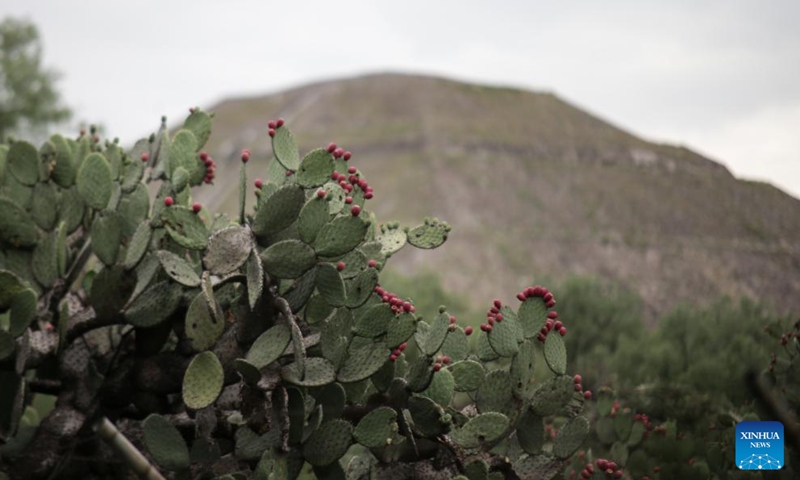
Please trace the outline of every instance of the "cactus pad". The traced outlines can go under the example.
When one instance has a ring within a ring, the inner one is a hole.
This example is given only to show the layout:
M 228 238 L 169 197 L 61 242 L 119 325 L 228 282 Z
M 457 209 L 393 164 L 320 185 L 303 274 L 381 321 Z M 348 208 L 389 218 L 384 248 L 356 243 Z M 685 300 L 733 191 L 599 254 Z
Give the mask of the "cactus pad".
M 545 440 L 544 423 L 543 417 L 535 414 L 530 409 L 526 409 L 516 426 L 516 437 L 521 448 L 528 454 L 533 455 L 540 453 Z
M 11 245 L 32 246 L 36 244 L 39 238 L 39 235 L 33 220 L 25 210 L 17 204 L 11 200 L 0 196 L 0 238 Z
M 366 379 L 379 370 L 383 364 L 388 359 L 390 352 L 383 342 L 375 342 L 366 344 L 357 348 L 348 350 L 349 355 L 347 356 L 343 365 L 337 376 L 337 380 L 342 383 L 351 383 Z
M 37 310 L 38 296 L 36 292 L 28 287 L 15 294 L 11 303 L 11 311 L 9 317 L 9 333 L 14 337 L 18 337 L 23 334 L 30 324 L 36 318 Z
M 527 340 L 521 344 L 518 352 L 512 359 L 510 369 L 510 375 L 512 383 L 512 389 L 516 397 L 522 400 L 529 400 L 535 391 L 534 380 L 535 368 L 536 348 L 533 340 Z
M 270 364 L 276 360 L 282 355 L 289 343 L 291 338 L 291 333 L 289 327 L 284 324 L 277 324 L 260 335 L 252 345 L 246 356 L 246 360 L 260 369 Z
M 241 377 L 245 384 L 253 386 L 257 385 L 262 377 L 260 370 L 252 364 L 243 359 L 239 358 L 234 360 L 233 365 L 234 368 Z
M 387 255 L 393 254 L 400 250 L 407 242 L 407 236 L 406 232 L 398 227 L 394 226 L 396 228 L 389 228 L 375 239 L 380 242 L 381 246 L 380 254 Z
M 203 258 L 203 264 L 213 275 L 226 275 L 237 270 L 246 262 L 253 244 L 252 236 L 249 228 L 238 226 L 231 226 L 218 231 L 211 235 L 208 241 L 206 252 Z
M 518 334 L 517 327 L 512 319 L 505 319 L 501 322 L 495 322 L 493 328 L 488 334 L 488 340 L 491 347 L 499 356 L 506 357 L 511 357 L 519 351 Z
M 471 449 L 479 448 L 484 444 L 490 444 L 501 438 L 509 427 L 509 418 L 501 413 L 493 412 L 481 414 L 471 419 L 461 428 L 452 433 L 453 440 L 464 448 Z
M 435 318 L 428 331 L 423 342 L 421 343 L 420 348 L 423 353 L 427 355 L 433 355 L 441 348 L 448 334 L 450 323 L 450 316 L 446 311 L 441 313 Z
M 547 364 L 551 370 L 557 375 L 566 375 L 567 357 L 566 348 L 562 336 L 556 332 L 552 332 L 547 335 L 544 346 L 544 356 Z
M 333 383 L 336 377 L 335 367 L 331 362 L 324 358 L 318 357 L 310 357 L 305 359 L 305 373 L 299 371 L 298 364 L 294 363 L 284 366 L 281 371 L 282 378 L 288 382 L 295 385 L 307 387 L 318 387 Z
M 367 269 L 355 277 L 349 280 L 345 284 L 346 294 L 347 296 L 345 305 L 350 308 L 355 308 L 359 307 L 365 303 L 373 292 L 375 287 L 378 283 L 378 272 L 374 269 Z
M 7 169 L 20 183 L 30 186 L 34 185 L 39 179 L 39 152 L 35 146 L 25 141 L 16 141 L 9 147 L 6 158 L 7 164 Z
M 300 241 L 289 239 L 273 244 L 261 253 L 264 270 L 271 275 L 283 279 L 293 279 L 298 278 L 314 266 L 316 262 L 316 257 L 312 248 Z
M 129 270 L 135 267 L 141 260 L 146 252 L 151 239 L 152 229 L 150 226 L 149 221 L 145 220 L 139 224 L 130 240 L 123 264 L 125 268 Z
M 508 414 L 511 408 L 512 396 L 511 380 L 508 372 L 504 370 L 495 370 L 490 372 L 485 376 L 482 384 L 478 390 L 475 403 L 480 413 L 493 412 L 498 412 Z
M 340 418 L 346 403 L 346 394 L 344 388 L 338 383 L 331 383 L 321 389 L 317 398 L 318 404 L 322 405 L 323 417 L 322 421 L 325 422 Z
M 195 109 L 185 120 L 183 128 L 191 132 L 194 136 L 196 140 L 196 145 L 198 150 L 205 144 L 210 136 L 211 130 L 211 118 L 209 114 L 198 109 Z
M 345 454 L 352 442 L 352 426 L 346 420 L 337 419 L 322 424 L 309 438 L 303 447 L 303 456 L 309 464 L 316 466 L 325 466 L 337 461 Z
M 178 471 L 188 469 L 189 465 L 189 451 L 180 433 L 169 421 L 160 415 L 152 414 L 143 421 L 143 441 L 153 459 L 161 468 L 171 471 Z
M 58 218 L 58 211 L 60 204 L 59 196 L 57 188 L 51 183 L 44 183 L 40 182 L 34 186 L 32 202 L 32 216 L 39 227 L 45 230 L 49 230 L 53 229 Z
M 251 310 L 254 310 L 263 290 L 264 280 L 264 273 L 260 258 L 255 251 L 251 251 L 246 264 L 247 287 L 248 293 L 248 302 Z
M 359 217 L 350 215 L 344 215 L 333 219 L 332 221 L 322 226 L 316 238 L 315 247 L 318 255 L 325 257 L 335 257 L 346 254 L 358 246 L 363 240 L 368 227 L 367 223 Z
M 346 297 L 345 292 L 345 286 L 342 278 L 339 272 L 335 266 L 329 263 L 323 263 L 318 266 L 316 278 L 316 288 L 322 298 L 329 304 L 334 307 L 339 307 L 344 306 Z
M 265 236 L 280 232 L 288 227 L 297 220 L 299 214 L 305 203 L 305 196 L 302 188 L 294 184 L 283 185 L 265 201 L 259 204 L 253 223 L 253 230 L 256 235 L 261 236 Z
M 161 217 L 168 233 L 175 242 L 187 249 L 202 250 L 206 248 L 208 237 L 207 227 L 200 217 L 189 208 L 176 205 L 168 208 L 163 208 Z
M 395 348 L 413 336 L 417 328 L 417 322 L 414 314 L 408 313 L 402 313 L 389 322 L 386 331 L 386 336 L 384 340 L 389 348 Z
M 298 184 L 305 188 L 312 188 L 320 186 L 326 183 L 330 178 L 334 170 L 332 155 L 325 149 L 320 148 L 310 151 L 301 161 L 297 170 L 297 180 Z
M 224 377 L 222 365 L 217 357 L 213 352 L 207 351 L 199 354 L 192 359 L 184 375 L 182 392 L 183 400 L 187 407 L 196 410 L 202 409 L 211 404 L 217 399 L 222 390 Z
M 43 236 L 39 244 L 34 251 L 31 265 L 33 274 L 35 278 L 42 286 L 47 287 L 52 286 L 58 277 L 58 249 L 57 238 L 54 232 Z
M 442 421 L 445 412 L 443 408 L 427 397 L 413 396 L 408 400 L 408 408 L 413 420 L 414 429 L 418 431 L 422 436 L 433 437 L 449 432 L 450 424 Z
M 443 369 L 438 372 L 435 372 L 429 385 L 420 395 L 430 398 L 433 401 L 443 407 L 447 407 L 452 399 L 454 390 L 454 378 L 448 369 Z
M 192 348 L 196 351 L 203 351 L 212 348 L 216 341 L 225 329 L 225 323 L 221 320 L 217 320 L 212 313 L 205 295 L 202 291 L 194 297 L 187 311 L 184 326 L 186 335 L 190 340 Z
M 568 404 L 574 392 L 574 383 L 572 377 L 564 375 L 549 379 L 541 384 L 534 393 L 531 404 L 531 410 L 536 414 L 542 416 L 548 416 L 559 412 L 564 406 Z
M 193 267 L 183 258 L 176 254 L 165 250 L 156 251 L 156 255 L 163 269 L 167 275 L 179 284 L 189 287 L 195 287 L 199 286 L 201 282 L 200 277 Z
M 453 362 L 459 362 L 466 359 L 469 353 L 469 346 L 467 337 L 461 327 L 456 325 L 454 329 L 448 333 L 440 351 L 442 355 L 449 356 Z
M 112 195 L 112 178 L 110 166 L 105 158 L 100 153 L 92 153 L 84 159 L 77 174 L 76 181 L 77 190 L 83 198 L 87 205 L 95 209 L 102 209 L 107 206 Z
M 432 357 L 424 355 L 419 355 L 416 360 L 412 363 L 407 375 L 408 387 L 412 392 L 420 392 L 426 389 L 430 384 L 434 372 L 432 368 L 433 361 Z
M 476 390 L 480 387 L 484 380 L 485 372 L 483 365 L 475 361 L 469 360 L 454 363 L 450 368 L 454 381 L 454 390 L 460 392 L 470 392 Z
M 547 309 L 543 300 L 539 297 L 528 297 L 521 304 L 518 311 L 518 317 L 524 332 L 525 338 L 536 338 L 540 332 L 541 328 L 545 326 L 547 319 Z
M 408 232 L 408 243 L 418 248 L 427 249 L 432 249 L 441 245 L 446 241 L 450 226 L 445 222 L 440 222 L 434 219 L 426 222 L 425 224 L 414 228 Z
M 275 130 L 275 135 L 271 138 L 271 142 L 274 155 L 280 164 L 287 170 L 296 171 L 300 165 L 300 160 L 298 147 L 293 135 L 287 127 L 283 126 Z
M 589 421 L 584 417 L 577 417 L 570 420 L 560 428 L 553 444 L 553 454 L 557 457 L 564 459 L 568 458 L 580 448 L 589 433 Z
M 328 203 L 323 199 L 321 199 L 314 195 L 305 204 L 300 211 L 297 226 L 300 239 L 309 245 L 313 245 L 320 229 L 331 220 L 331 216 Z
M 398 431 L 397 418 L 397 413 L 393 408 L 387 407 L 380 407 L 373 410 L 363 417 L 354 430 L 354 437 L 357 442 L 369 448 L 376 448 L 386 446 L 387 440 L 396 436 Z
M 167 281 L 163 281 L 153 285 L 136 298 L 126 310 L 125 313 L 126 320 L 131 324 L 137 327 L 151 327 L 156 325 L 167 319 L 178 308 L 181 298 L 182 290 L 180 285 Z
M 388 304 L 380 304 L 364 308 L 356 318 L 354 328 L 354 332 L 358 335 L 364 337 L 376 337 L 385 333 L 387 328 L 390 323 L 395 321 L 395 315 L 391 308 Z

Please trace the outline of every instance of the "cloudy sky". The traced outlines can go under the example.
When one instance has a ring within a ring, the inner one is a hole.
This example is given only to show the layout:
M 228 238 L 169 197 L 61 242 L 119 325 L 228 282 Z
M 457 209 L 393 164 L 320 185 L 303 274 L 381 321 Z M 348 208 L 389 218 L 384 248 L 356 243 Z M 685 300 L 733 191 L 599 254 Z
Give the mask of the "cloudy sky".
M 317 80 L 380 71 L 420 72 L 469 81 L 551 91 L 609 121 L 648 139 L 686 145 L 726 164 L 736 175 L 769 181 L 800 198 L 800 2 L 795 0 L 745 1 L 574 1 L 570 2 L 411 0 L 399 2 L 351 1 L 247 1 L 241 0 L 83 1 L 41 0 L 26 2 L 5 2 L 0 15 L 24 16 L 38 24 L 44 41 L 46 62 L 63 73 L 61 86 L 66 102 L 75 108 L 79 119 L 104 123 L 109 134 L 128 142 L 154 130 L 161 115 L 182 116 L 190 104 L 209 107 L 226 96 L 268 93 Z

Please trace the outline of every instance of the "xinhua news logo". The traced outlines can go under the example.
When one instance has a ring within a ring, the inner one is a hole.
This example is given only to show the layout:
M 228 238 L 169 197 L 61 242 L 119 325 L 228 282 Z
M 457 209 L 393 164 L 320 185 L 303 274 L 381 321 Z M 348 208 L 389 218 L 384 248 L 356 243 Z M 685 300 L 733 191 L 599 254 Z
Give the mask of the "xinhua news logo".
M 778 421 L 745 421 L 739 423 L 736 428 L 736 435 L 735 456 L 736 466 L 741 470 L 780 470 L 784 465 L 784 426 Z

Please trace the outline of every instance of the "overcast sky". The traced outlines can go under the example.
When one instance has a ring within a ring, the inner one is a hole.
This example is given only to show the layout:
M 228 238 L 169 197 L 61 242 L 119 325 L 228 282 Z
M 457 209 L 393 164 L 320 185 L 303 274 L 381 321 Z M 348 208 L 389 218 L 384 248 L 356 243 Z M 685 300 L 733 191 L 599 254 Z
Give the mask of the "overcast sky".
M 64 2 L 60 0 L 4 1 L 0 15 L 26 16 L 38 25 L 44 41 L 46 63 L 64 73 L 60 86 L 67 103 L 75 108 L 79 119 L 104 123 L 108 133 L 128 143 L 156 128 L 161 115 L 184 116 L 189 105 L 211 106 L 225 97 L 267 93 L 322 79 L 388 70 L 437 74 L 463 80 L 551 91 L 611 122 L 648 139 L 687 145 L 727 165 L 738 176 L 767 180 L 800 198 L 800 1 L 580 1 L 576 2 L 407 0 L 401 2 L 355 1 L 230 1 L 194 0 Z

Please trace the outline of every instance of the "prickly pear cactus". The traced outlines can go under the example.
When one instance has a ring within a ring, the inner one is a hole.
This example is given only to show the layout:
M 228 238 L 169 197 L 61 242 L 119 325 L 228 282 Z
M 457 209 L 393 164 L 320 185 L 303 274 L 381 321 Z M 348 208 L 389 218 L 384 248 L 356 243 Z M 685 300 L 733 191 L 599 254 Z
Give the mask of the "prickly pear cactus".
M 407 245 L 428 250 L 443 245 L 451 229 L 437 218 L 408 229 L 396 223 L 378 224 L 369 208 L 374 190 L 351 160 L 352 154 L 333 144 L 302 155 L 282 119 L 268 123 L 274 157 L 263 181 L 256 180 L 256 197 L 251 210 L 244 195 L 250 151 L 241 152 L 239 209 L 235 218 L 213 214 L 192 199 L 192 188 L 213 183 L 216 162 L 202 149 L 210 134 L 211 116 L 195 108 L 182 127 L 171 133 L 163 120 L 161 129 L 126 152 L 114 142 L 101 142 L 94 131 L 74 139 L 56 135 L 39 148 L 22 141 L 0 146 L 0 376 L 0 468 L 14 478 L 88 475 L 85 464 L 70 459 L 91 456 L 106 468 L 100 475 L 120 477 L 128 470 L 148 478 L 231 478 L 292 479 L 309 470 L 319 479 L 546 479 L 558 477 L 589 434 L 589 422 L 580 414 L 590 394 L 567 371 L 566 328 L 554 310 L 553 294 L 541 286 L 522 290 L 518 308 L 495 301 L 479 331 L 460 325 L 443 305 L 438 312 L 417 312 L 413 302 L 380 287 L 380 272 L 392 255 Z M 31 406 L 54 401 L 40 418 Z M 555 422 L 562 426 L 556 436 L 545 434 Z

